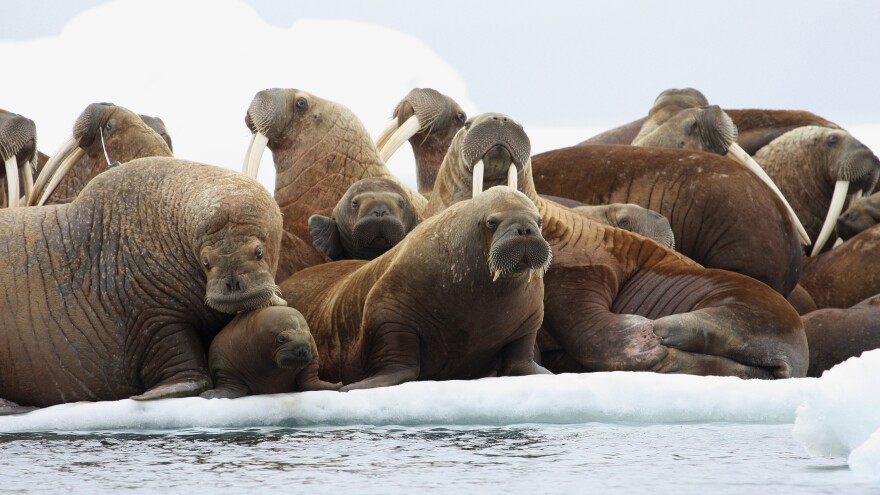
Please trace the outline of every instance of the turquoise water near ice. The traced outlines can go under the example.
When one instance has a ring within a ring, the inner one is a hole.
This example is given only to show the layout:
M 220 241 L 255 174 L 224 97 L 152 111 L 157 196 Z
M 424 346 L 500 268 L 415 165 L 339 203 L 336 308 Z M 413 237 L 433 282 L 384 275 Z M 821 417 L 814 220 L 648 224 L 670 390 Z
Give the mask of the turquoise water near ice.
M 859 477 L 849 469 L 845 459 L 811 458 L 792 436 L 792 425 L 731 424 L 727 423 L 656 425 L 588 423 L 572 425 L 381 427 L 194 429 L 149 432 L 31 433 L 0 434 L 0 485 L 5 493 L 242 493 L 246 492 L 325 493 L 651 493 L 702 494 L 743 493 L 878 493 L 880 486 Z

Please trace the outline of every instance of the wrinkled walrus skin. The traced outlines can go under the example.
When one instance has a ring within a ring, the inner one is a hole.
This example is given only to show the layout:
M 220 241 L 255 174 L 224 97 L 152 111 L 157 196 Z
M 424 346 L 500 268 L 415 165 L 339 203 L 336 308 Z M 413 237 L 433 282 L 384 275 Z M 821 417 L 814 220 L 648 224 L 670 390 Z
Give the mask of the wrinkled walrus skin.
M 388 386 L 415 380 L 469 379 L 486 376 L 548 373 L 533 361 L 535 337 L 543 315 L 543 273 L 550 261 L 550 248 L 541 237 L 537 209 L 524 195 L 505 187 L 486 191 L 472 201 L 463 202 L 417 227 L 394 248 L 373 261 L 345 260 L 304 269 L 280 284 L 284 298 L 305 315 L 320 353 L 321 379 L 346 384 L 342 390 Z M 492 267 L 498 268 L 494 282 Z
M 208 307 L 205 299 L 217 300 L 233 312 L 268 305 L 273 293 L 282 220 L 276 203 L 260 184 L 233 171 L 171 158 L 148 158 L 133 161 L 99 175 L 69 204 L 0 211 L 0 277 L 4 281 L 0 315 L 0 397 L 25 406 L 45 406 L 74 401 L 116 400 L 131 397 L 145 399 L 195 395 L 211 387 L 205 352 L 210 339 L 234 316 Z M 224 283 L 241 291 L 226 293 Z

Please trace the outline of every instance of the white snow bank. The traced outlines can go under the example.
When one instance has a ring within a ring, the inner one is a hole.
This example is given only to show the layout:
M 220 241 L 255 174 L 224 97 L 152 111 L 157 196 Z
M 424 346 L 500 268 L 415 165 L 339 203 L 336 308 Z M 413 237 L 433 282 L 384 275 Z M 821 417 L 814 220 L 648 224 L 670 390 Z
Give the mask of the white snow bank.
M 492 378 L 470 381 L 414 382 L 392 387 L 343 393 L 323 391 L 246 397 L 234 400 L 189 398 L 144 402 L 125 400 L 109 402 L 64 404 L 17 416 L 0 417 L 0 432 L 55 431 L 155 430 L 208 427 L 391 425 L 500 425 L 530 423 L 566 424 L 596 422 L 635 424 L 726 422 L 745 423 L 791 423 L 796 409 L 816 387 L 817 379 L 794 379 L 774 381 L 744 380 L 728 377 L 705 377 L 627 372 L 576 374 Z
M 849 464 L 853 471 L 880 479 L 880 394 L 878 390 L 877 380 L 880 376 L 880 349 L 863 353 L 859 358 L 852 358 L 826 371 L 818 381 L 818 385 L 804 404 L 798 408 L 794 431 L 795 438 L 803 443 L 809 453 L 814 456 L 849 457 Z

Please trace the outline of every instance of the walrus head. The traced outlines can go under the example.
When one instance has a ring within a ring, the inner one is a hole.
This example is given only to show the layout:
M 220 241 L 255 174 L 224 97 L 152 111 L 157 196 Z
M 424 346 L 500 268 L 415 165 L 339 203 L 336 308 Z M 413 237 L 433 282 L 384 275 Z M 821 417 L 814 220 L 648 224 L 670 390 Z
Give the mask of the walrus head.
M 877 224 L 880 219 L 880 192 L 870 196 L 856 199 L 851 205 L 838 219 L 836 225 L 836 231 L 839 237 L 845 241 L 853 237 L 859 233 Z
M 384 253 L 402 240 L 418 223 L 418 214 L 404 191 L 396 181 L 385 178 L 366 178 L 354 183 L 333 209 L 333 216 L 313 215 L 309 218 L 309 226 L 314 245 L 332 259 L 373 259 Z
M 525 195 L 506 186 L 495 186 L 471 200 L 477 204 L 488 203 L 488 208 L 479 208 L 483 213 L 479 218 L 479 227 L 483 237 L 489 271 L 493 282 L 500 279 L 527 275 L 530 281 L 534 273 L 541 277 L 545 274 L 552 260 L 552 250 L 541 234 L 542 218 L 534 204 Z
M 164 121 L 160 118 L 142 114 L 138 114 L 142 121 L 157 133 L 166 143 L 170 151 L 173 151 L 172 141 Z
M 128 109 L 109 103 L 92 103 L 82 112 L 74 123 L 72 135 L 44 166 L 35 184 L 34 193 L 29 199 L 29 204 L 42 205 L 72 168 L 84 156 L 88 156 L 90 162 L 98 165 L 91 167 L 101 171 L 105 170 L 113 162 L 125 163 L 136 158 L 155 156 L 172 156 L 171 150 L 165 140 L 136 114 Z
M 266 343 L 259 348 L 270 349 L 271 359 L 277 367 L 285 369 L 298 370 L 306 367 L 312 360 L 314 356 L 311 333 L 303 315 L 296 309 L 284 306 L 275 306 L 258 310 L 259 314 L 255 314 L 257 330 L 260 334 L 257 338 Z
M 457 153 L 460 157 L 461 163 L 467 171 L 473 175 L 473 186 L 474 196 L 482 190 L 484 181 L 497 183 L 507 178 L 509 187 L 517 189 L 517 177 L 530 167 L 530 141 L 521 124 L 506 115 L 498 113 L 483 113 L 467 121 L 456 137 L 461 136 L 457 149 L 453 151 L 454 146 L 450 146 L 450 153 Z
M 412 146 L 418 169 L 418 188 L 420 192 L 427 193 L 431 191 L 440 164 L 448 149 L 448 144 L 457 131 L 464 126 L 467 116 L 460 106 L 450 97 L 429 88 L 415 88 L 400 101 L 393 111 L 393 120 L 377 139 L 376 143 L 381 159 L 386 162 L 401 145 L 408 140 Z
M 614 203 L 607 205 L 581 206 L 571 209 L 576 212 L 600 221 L 606 224 L 645 236 L 671 249 L 675 248 L 674 234 L 667 218 L 658 212 L 633 204 Z
M 731 145 L 737 141 L 737 129 L 731 118 L 717 105 L 712 105 L 684 109 L 667 119 L 650 133 L 639 135 L 631 144 L 635 146 L 646 146 L 691 149 L 725 155 Z
M 36 162 L 37 147 L 36 128 L 33 121 L 22 116 L 0 109 L 0 157 L 6 166 L 0 172 L 0 178 L 5 176 L 6 180 L 7 207 L 18 207 L 21 194 L 19 187 L 19 167 L 24 178 L 25 196 L 30 194 L 33 184 L 33 173 Z
M 281 215 L 277 205 L 268 194 L 258 194 L 261 185 L 250 179 L 254 190 L 237 185 L 234 191 L 230 189 L 227 194 L 197 191 L 194 203 L 200 206 L 199 211 L 192 212 L 194 221 L 190 228 L 190 234 L 197 259 L 207 277 L 205 302 L 211 308 L 224 313 L 234 314 L 271 305 L 286 305 L 273 279 L 277 269 L 281 237 Z M 247 198 L 248 207 L 242 207 L 242 198 Z M 265 211 L 273 212 L 270 216 L 256 214 Z

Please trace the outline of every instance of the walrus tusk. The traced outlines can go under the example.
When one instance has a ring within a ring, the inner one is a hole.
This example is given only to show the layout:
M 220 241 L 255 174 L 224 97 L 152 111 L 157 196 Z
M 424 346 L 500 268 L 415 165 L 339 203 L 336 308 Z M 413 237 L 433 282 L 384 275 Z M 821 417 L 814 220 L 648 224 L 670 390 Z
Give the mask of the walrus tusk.
M 260 132 L 255 132 L 248 148 L 242 172 L 252 178 L 256 179 L 258 172 L 263 152 L 268 142 L 268 137 L 264 134 Z
M 811 244 L 810 238 L 805 229 L 787 200 L 774 182 L 758 163 L 735 142 L 728 147 L 728 155 L 732 158 L 745 166 L 759 177 L 765 184 L 769 186 L 785 206 L 787 210 L 792 222 L 796 228 L 801 239 L 801 243 L 806 246 Z
M 25 164 L 24 171 L 23 170 L 24 178 L 24 201 L 26 205 L 30 197 L 34 188 L 33 167 L 32 161 L 28 160 Z
M 19 206 L 19 198 L 20 200 L 19 188 L 17 159 L 14 154 L 5 161 L 5 168 L 7 180 L 7 202 L 9 208 L 14 208 Z
M 847 194 L 849 186 L 849 181 L 837 181 L 834 190 L 830 205 L 823 225 L 812 250 L 811 256 L 817 255 L 823 248 L 829 237 L 843 208 L 845 202 L 847 198 Z
M 377 149 L 381 149 L 386 143 L 391 134 L 399 127 L 398 121 L 395 117 L 381 133 L 380 133 L 375 142 Z
M 508 186 L 515 190 L 518 188 L 517 171 L 515 164 L 511 164 L 508 171 Z
M 61 145 L 61 146 L 53 156 L 49 158 L 40 173 L 36 179 L 35 183 L 27 202 L 28 206 L 32 206 L 36 204 L 38 197 L 45 185 L 55 173 L 59 166 L 74 149 L 78 148 L 78 140 L 72 136 Z
M 43 206 L 53 192 L 74 165 L 85 155 L 85 151 L 78 147 L 64 160 L 64 162 L 57 168 L 57 172 L 52 176 L 50 181 L 43 192 L 36 206 Z
M 392 129 L 390 125 L 377 140 L 377 147 L 382 143 L 379 151 L 379 155 L 383 162 L 386 162 L 397 150 L 401 146 L 415 134 L 420 130 L 421 124 L 415 114 L 408 119 L 401 126 L 397 128 L 386 138 L 385 133 Z
M 282 299 L 279 295 L 275 294 L 274 293 L 270 300 L 270 306 L 287 306 L 288 304 L 286 300 Z
M 482 192 L 483 186 L 484 164 L 482 158 L 474 165 L 473 170 L 473 190 L 472 197 L 474 197 Z

